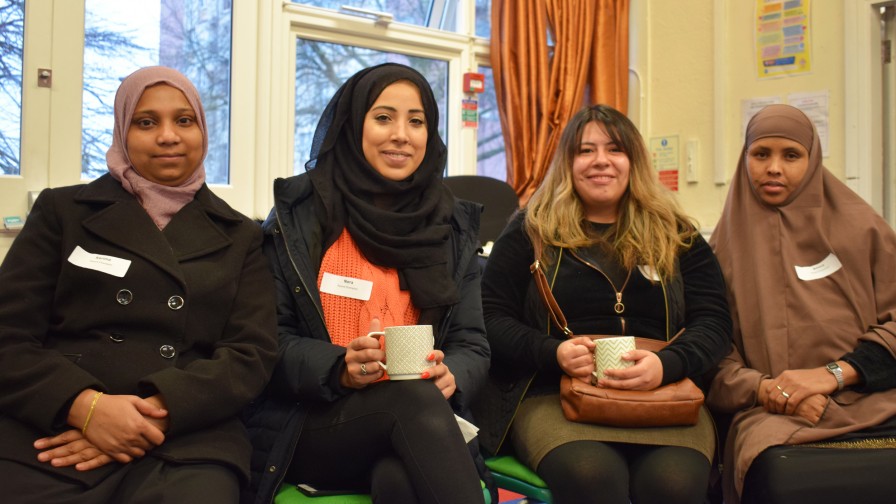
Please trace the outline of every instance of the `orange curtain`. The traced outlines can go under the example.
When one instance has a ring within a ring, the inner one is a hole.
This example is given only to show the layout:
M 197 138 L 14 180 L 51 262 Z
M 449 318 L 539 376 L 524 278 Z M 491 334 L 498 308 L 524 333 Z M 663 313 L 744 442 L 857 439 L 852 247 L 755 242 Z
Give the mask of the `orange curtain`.
M 627 99 L 628 45 L 628 0 L 492 0 L 491 61 L 507 160 L 508 180 L 524 204 L 542 181 L 555 151 L 562 130 L 569 118 L 585 104 L 585 91 L 589 90 L 588 103 L 605 103 L 625 112 Z M 554 47 L 549 47 L 549 32 Z

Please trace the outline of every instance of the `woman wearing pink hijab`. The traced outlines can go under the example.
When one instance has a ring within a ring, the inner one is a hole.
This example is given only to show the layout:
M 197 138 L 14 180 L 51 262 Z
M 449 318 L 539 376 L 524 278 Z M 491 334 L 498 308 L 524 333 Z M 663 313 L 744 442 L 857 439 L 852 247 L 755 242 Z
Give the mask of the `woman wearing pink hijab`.
M 823 166 L 819 137 L 811 121 L 798 108 L 773 104 L 754 115 L 747 128 L 746 139 L 721 219 L 711 239 L 725 277 L 734 326 L 734 351 L 721 363 L 707 400 L 715 411 L 734 415 L 724 454 L 725 504 L 750 503 L 893 502 L 896 486 L 892 473 L 896 465 L 896 233 L 878 214 Z
M 207 188 L 202 164 L 208 145 L 204 113 L 197 91 L 185 76 L 167 67 L 149 67 L 134 72 L 123 81 L 115 98 L 115 128 L 107 159 L 110 173 L 84 185 L 43 190 L 0 268 L 0 391 L 0 484 L 6 499 L 61 503 L 116 502 L 237 502 L 240 485 L 247 481 L 250 446 L 238 412 L 262 390 L 271 372 L 276 352 L 273 284 L 261 248 L 260 226 L 232 209 Z

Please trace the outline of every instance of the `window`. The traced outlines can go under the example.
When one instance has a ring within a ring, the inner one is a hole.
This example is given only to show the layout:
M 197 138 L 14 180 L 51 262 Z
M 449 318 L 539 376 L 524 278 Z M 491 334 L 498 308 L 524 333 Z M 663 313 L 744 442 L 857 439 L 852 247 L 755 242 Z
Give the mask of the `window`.
M 20 175 L 20 152 L 21 130 L 23 57 L 24 35 L 24 0 L 0 0 L 0 62 L 0 175 Z
M 371 12 L 376 12 L 393 15 L 393 21 L 424 27 L 458 32 L 457 11 L 458 0 L 291 0 L 296 3 L 336 10 L 341 10 L 342 5 Z M 341 12 L 363 15 L 363 13 L 346 9 Z
M 481 66 L 478 71 L 485 75 L 485 91 L 479 95 L 479 119 L 477 149 L 477 174 L 494 178 L 505 181 L 507 177 L 505 147 L 497 105 L 492 69 L 488 67 Z
M 85 0 L 84 63 L 82 141 L 82 179 L 93 179 L 107 172 L 105 154 L 112 140 L 114 95 L 122 79 L 140 67 L 158 65 L 173 67 L 185 74 L 194 83 L 202 98 L 209 135 L 209 151 L 204 163 L 208 182 L 212 184 L 225 184 L 229 182 L 230 61 L 232 0 Z
M 487 122 L 498 120 L 487 103 L 488 93 L 481 95 L 479 130 L 462 126 L 462 99 L 473 97 L 462 92 L 463 73 L 483 71 L 490 52 L 487 37 L 490 0 L 339 0 L 326 4 L 321 0 L 308 4 L 267 0 L 0 0 L 0 38 L 4 43 L 0 67 L 0 161 L 0 216 L 27 216 L 29 197 L 42 189 L 80 183 L 105 173 L 105 152 L 110 144 L 114 95 L 121 78 L 143 65 L 160 64 L 176 67 L 196 83 L 207 112 L 211 146 L 205 163 L 211 189 L 239 211 L 256 218 L 265 217 L 272 206 L 272 180 L 301 170 L 309 149 L 302 137 L 315 128 L 319 113 L 306 111 L 305 92 L 296 89 L 306 78 L 322 87 L 311 89 L 321 110 L 337 86 L 361 64 L 400 60 L 423 70 L 439 97 L 440 129 L 448 146 L 448 174 L 477 174 L 478 140 L 495 140 Z M 321 49 L 328 51 L 317 58 L 357 57 L 330 77 L 300 73 L 299 67 L 307 58 L 305 51 Z M 339 12 L 337 2 L 393 13 L 397 19 L 385 26 L 371 18 Z M 39 68 L 52 70 L 52 87 L 38 87 Z M 0 232 L 0 257 L 14 235 Z

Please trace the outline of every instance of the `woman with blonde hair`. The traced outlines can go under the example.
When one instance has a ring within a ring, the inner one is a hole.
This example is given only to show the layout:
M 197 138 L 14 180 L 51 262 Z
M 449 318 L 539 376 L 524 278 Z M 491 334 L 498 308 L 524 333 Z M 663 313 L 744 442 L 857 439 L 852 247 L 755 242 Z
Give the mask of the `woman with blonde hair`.
M 558 383 L 561 374 L 589 382 L 593 368 L 594 341 L 584 336 L 569 338 L 551 325 L 529 270 L 538 248 L 553 292 L 574 334 L 633 335 L 667 341 L 686 326 L 688 330 L 659 353 L 636 349 L 623 357 L 635 363 L 627 369 L 610 370 L 597 386 L 645 391 L 688 377 L 703 386 L 702 377 L 729 351 L 731 326 L 721 272 L 711 250 L 668 191 L 658 181 L 639 132 L 623 114 L 605 105 L 595 105 L 578 112 L 565 128 L 548 177 L 494 245 L 483 279 L 483 308 L 492 357 L 491 385 L 484 403 L 493 403 L 478 416 L 482 421 L 481 438 L 486 451 L 497 452 L 508 434 L 515 454 L 546 481 L 556 502 L 703 502 L 716 438 L 709 415 L 703 410 L 697 425 L 684 427 L 620 428 L 568 421 L 561 412 Z

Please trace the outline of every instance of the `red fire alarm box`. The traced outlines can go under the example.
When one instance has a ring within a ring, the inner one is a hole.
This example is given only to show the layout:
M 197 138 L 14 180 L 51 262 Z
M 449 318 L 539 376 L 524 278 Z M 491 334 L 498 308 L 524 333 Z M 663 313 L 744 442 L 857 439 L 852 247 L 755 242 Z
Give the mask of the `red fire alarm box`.
M 480 93 L 484 91 L 485 87 L 485 74 L 468 72 L 464 74 L 463 91 L 466 93 Z

